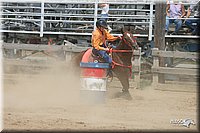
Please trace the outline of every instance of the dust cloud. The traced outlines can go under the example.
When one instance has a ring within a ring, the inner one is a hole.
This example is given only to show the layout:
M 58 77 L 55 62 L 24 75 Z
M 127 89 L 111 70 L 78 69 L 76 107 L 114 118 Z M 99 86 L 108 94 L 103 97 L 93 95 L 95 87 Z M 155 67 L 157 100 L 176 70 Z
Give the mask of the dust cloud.
M 71 62 L 65 62 L 54 60 L 38 67 L 34 73 L 32 68 L 22 68 L 23 64 L 16 63 L 17 67 L 13 67 L 6 65 L 3 67 L 7 70 L 3 77 L 4 103 L 3 112 L 4 110 L 3 121 L 5 130 L 59 130 L 63 131 L 78 130 L 84 131 L 85 130 L 108 130 L 131 131 L 146 130 L 157 129 L 161 130 L 170 129 L 177 129 L 195 131 L 197 130 L 197 126 L 191 124 L 191 128 L 186 128 L 180 125 L 169 124 L 171 119 L 180 119 L 191 118 L 198 125 L 196 109 L 197 110 L 197 90 L 196 86 L 189 85 L 189 86 L 173 84 L 173 85 L 165 84 L 167 85 L 151 86 L 144 89 L 134 89 L 135 83 L 130 82 L 133 86 L 130 90 L 133 100 L 128 101 L 128 100 L 117 98 L 111 98 L 115 92 L 121 91 L 121 85 L 117 79 L 108 85 L 106 97 L 106 102 L 103 104 L 96 104 L 90 105 L 84 104 L 80 98 L 80 75 L 77 75 L 77 71 Z M 188 90 L 188 87 L 192 92 L 184 92 L 172 91 L 175 90 Z M 171 88 L 171 91 L 162 91 L 161 88 L 164 90 Z
M 41 107 L 48 106 L 61 106 L 79 104 L 80 101 L 79 96 L 80 82 L 79 75 L 75 75 L 72 70 L 69 63 L 65 63 L 57 61 L 54 61 L 47 65 L 50 68 L 46 69 L 40 70 L 39 74 L 32 74 L 28 73 L 24 74 L 17 73 L 13 79 L 15 83 L 11 84 L 11 82 L 9 85 L 5 84 L 4 91 L 9 91 L 9 95 L 4 95 L 5 101 L 5 106 L 8 105 L 14 107 L 22 106 L 27 107 L 36 107 L 43 106 Z M 17 104 L 16 102 L 17 99 Z

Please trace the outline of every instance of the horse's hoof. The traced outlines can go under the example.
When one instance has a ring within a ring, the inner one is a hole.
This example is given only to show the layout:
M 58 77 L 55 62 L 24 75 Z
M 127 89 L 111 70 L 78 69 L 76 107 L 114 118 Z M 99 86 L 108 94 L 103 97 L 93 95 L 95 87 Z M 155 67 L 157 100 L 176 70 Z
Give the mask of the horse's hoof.
M 122 97 L 127 100 L 132 100 L 133 99 L 129 92 L 129 91 L 125 92 L 121 92 L 123 93 Z
M 129 92 L 128 91 L 126 92 L 119 92 L 115 94 L 115 98 L 122 98 L 128 100 L 132 100 L 133 99 Z

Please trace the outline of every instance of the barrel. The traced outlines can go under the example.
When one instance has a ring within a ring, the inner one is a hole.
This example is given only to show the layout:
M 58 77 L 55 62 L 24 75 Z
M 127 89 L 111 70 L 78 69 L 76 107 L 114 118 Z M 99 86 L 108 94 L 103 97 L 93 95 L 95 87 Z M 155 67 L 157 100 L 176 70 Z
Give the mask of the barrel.
M 85 103 L 95 103 L 95 104 L 99 103 L 103 103 L 105 102 L 107 86 L 107 76 L 106 78 L 107 72 L 108 67 L 109 69 L 109 64 L 107 63 L 89 62 L 81 62 L 80 64 L 81 70 L 81 74 L 80 78 L 81 82 L 81 87 L 80 91 L 81 101 Z

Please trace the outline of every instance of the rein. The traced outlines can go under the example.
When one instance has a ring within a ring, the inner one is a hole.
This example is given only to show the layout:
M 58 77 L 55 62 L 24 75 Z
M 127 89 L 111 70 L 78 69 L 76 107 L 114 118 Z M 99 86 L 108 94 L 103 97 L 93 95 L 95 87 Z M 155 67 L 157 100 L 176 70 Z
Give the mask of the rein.
M 109 52 L 110 53 L 112 54 L 112 52 L 125 53 L 131 53 L 132 51 L 132 55 L 133 57 L 133 53 L 134 49 L 133 49 L 131 44 L 130 43 L 126 41 L 126 38 L 125 40 L 123 36 L 122 39 L 122 44 L 124 41 L 124 44 L 126 44 L 132 49 L 130 50 L 116 50 L 110 49 Z M 123 64 L 118 63 L 114 61 L 112 61 L 113 65 L 112 64 L 112 69 L 116 66 L 121 66 L 122 67 L 129 68 L 130 72 L 129 74 L 129 78 L 133 77 L 132 76 L 132 65 L 127 66 Z M 136 41 L 135 37 L 132 36 L 133 42 L 136 43 Z M 125 33 L 127 33 L 126 31 Z M 130 34 L 129 32 L 128 34 Z
M 111 49 L 110 48 L 109 53 L 115 52 L 118 53 L 116 52 L 121 53 L 130 53 L 134 51 L 130 50 L 119 50 Z
M 127 66 L 122 64 L 120 64 L 114 61 L 112 61 L 113 65 L 112 66 L 112 70 L 117 64 L 117 66 L 126 67 L 124 68 L 129 68 L 130 72 L 129 74 L 129 78 L 133 77 L 132 76 L 132 65 Z

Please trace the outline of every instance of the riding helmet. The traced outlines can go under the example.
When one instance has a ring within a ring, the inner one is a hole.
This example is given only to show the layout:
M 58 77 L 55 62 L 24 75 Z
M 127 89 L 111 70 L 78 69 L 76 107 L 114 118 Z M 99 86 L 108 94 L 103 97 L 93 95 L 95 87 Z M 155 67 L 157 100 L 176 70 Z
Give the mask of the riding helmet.
M 107 24 L 105 20 L 101 19 L 99 19 L 98 21 L 97 19 L 96 26 L 99 27 L 107 28 Z

